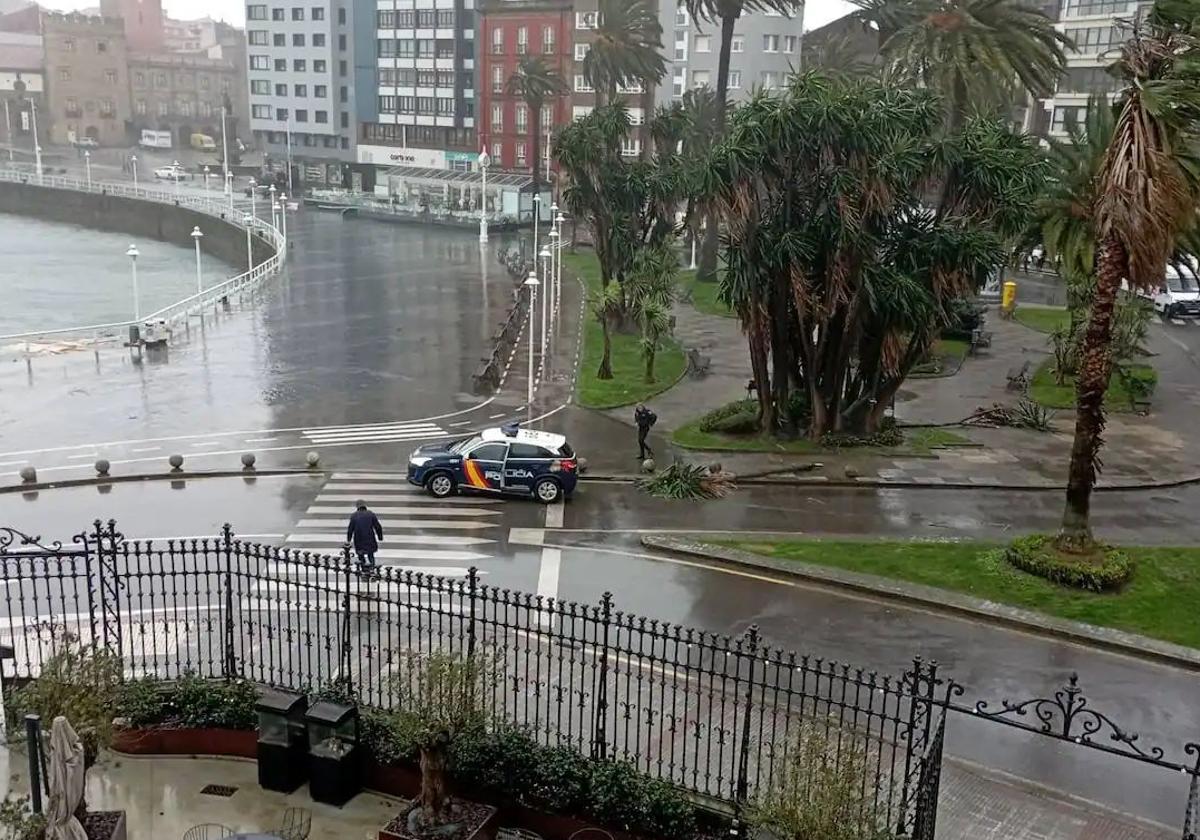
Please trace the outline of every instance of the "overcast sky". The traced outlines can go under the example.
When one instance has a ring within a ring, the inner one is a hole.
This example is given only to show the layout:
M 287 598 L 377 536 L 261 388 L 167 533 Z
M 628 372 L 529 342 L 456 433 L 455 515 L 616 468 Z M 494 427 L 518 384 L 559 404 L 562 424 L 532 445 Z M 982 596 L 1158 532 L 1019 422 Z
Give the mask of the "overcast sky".
M 209 16 L 240 26 L 244 24 L 244 0 L 163 0 L 164 9 L 172 18 L 187 19 Z M 805 30 L 816 28 L 849 12 L 853 7 L 845 0 L 809 0 L 806 7 L 804 25 Z M 98 0 L 40 0 L 43 6 L 63 11 L 99 6 Z

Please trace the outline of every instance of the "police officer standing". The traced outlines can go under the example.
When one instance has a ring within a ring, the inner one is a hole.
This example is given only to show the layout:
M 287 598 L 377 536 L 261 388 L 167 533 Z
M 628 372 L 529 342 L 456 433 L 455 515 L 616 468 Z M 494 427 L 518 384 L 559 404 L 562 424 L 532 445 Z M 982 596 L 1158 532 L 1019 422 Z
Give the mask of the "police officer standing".
M 657 421 L 657 415 L 643 404 L 639 403 L 636 407 L 634 415 L 635 424 L 638 430 L 639 460 L 645 460 L 648 456 L 653 457 L 653 451 L 647 442 L 647 437 L 651 428 Z

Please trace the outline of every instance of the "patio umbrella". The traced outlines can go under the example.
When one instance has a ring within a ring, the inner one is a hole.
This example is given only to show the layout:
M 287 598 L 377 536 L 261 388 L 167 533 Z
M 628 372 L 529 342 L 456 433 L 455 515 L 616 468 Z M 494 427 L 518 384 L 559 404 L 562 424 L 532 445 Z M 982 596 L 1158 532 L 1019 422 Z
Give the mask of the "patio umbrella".
M 52 723 L 49 747 L 48 781 L 49 791 L 47 814 L 46 840 L 87 840 L 87 836 L 75 813 L 83 797 L 85 770 L 83 745 L 70 723 L 64 716 L 57 716 Z

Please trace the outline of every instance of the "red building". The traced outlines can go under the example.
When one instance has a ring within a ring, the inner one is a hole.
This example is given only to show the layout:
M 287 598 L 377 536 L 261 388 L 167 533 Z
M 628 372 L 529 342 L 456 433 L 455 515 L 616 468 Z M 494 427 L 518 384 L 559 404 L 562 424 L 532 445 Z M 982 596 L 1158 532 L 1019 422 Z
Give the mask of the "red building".
M 480 106 L 478 117 L 480 142 L 491 158 L 492 168 L 515 171 L 531 171 L 533 164 L 533 119 L 541 119 L 539 162 L 544 179 L 547 152 L 555 129 L 573 119 L 569 93 L 547 102 L 541 115 L 532 115 L 522 100 L 506 93 L 508 80 L 526 55 L 537 55 L 568 84 L 572 74 L 572 5 L 570 0 L 483 0 L 477 9 L 481 17 L 476 54 L 480 69 L 478 85 Z

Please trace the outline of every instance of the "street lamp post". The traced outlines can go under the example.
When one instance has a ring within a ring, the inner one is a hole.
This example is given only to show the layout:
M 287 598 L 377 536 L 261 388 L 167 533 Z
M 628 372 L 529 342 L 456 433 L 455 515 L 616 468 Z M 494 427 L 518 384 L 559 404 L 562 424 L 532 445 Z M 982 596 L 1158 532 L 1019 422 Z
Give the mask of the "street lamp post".
M 282 193 L 280 199 L 281 232 L 285 243 L 285 255 L 286 257 L 287 239 L 288 234 L 287 225 L 287 205 L 288 197 L 286 193 Z
M 537 290 L 539 283 L 536 272 L 532 270 L 523 284 L 529 289 L 529 298 L 528 321 L 529 327 L 528 358 L 527 407 L 532 410 L 534 394 L 534 363 L 533 365 L 535 339 L 534 334 L 535 323 L 534 318 L 534 309 L 537 299 Z
M 88 188 L 90 189 L 92 185 L 90 158 L 90 151 L 85 150 L 83 154 L 85 162 L 86 179 Z
M 198 226 L 194 226 L 190 236 L 194 239 L 196 271 L 197 294 L 203 293 L 203 286 L 201 256 L 200 240 L 204 235 Z
M 538 228 L 540 213 L 540 206 L 541 200 L 540 193 L 535 193 L 533 197 L 533 254 L 538 254 Z
M 42 150 L 38 134 L 37 123 L 37 113 L 36 100 L 30 98 L 31 124 L 33 135 L 36 173 L 40 184 L 43 174 L 43 170 L 41 154 Z
M 249 214 L 244 214 L 243 221 L 246 232 L 247 255 L 248 273 L 252 273 L 254 266 L 252 243 L 252 233 L 253 217 Z
M 256 179 L 252 178 L 249 181 L 251 200 L 251 205 L 252 207 L 251 214 L 256 221 L 257 217 L 256 200 L 257 193 L 256 191 L 257 183 Z
M 272 226 L 278 231 L 280 227 L 279 214 L 281 208 L 279 202 L 276 200 L 272 200 Z
M 553 225 L 548 235 L 550 240 L 550 257 L 549 286 L 547 293 L 549 297 L 548 306 L 551 320 L 550 325 L 551 333 L 555 332 L 553 319 L 558 303 L 557 276 L 557 264 L 560 233 Z
M 234 208 L 234 199 L 232 187 L 232 183 L 233 175 L 226 165 L 224 176 L 225 178 L 225 190 L 228 200 L 228 205 L 231 212 Z
M 126 254 L 131 260 L 131 270 L 133 297 L 134 323 L 140 322 L 140 305 L 138 284 L 137 259 L 140 254 L 135 244 L 131 243 L 127 249 Z
M 277 202 L 276 187 L 275 183 L 271 182 L 269 190 L 269 200 L 270 204 L 273 209 Z M 273 226 L 277 227 L 277 223 L 275 222 L 273 216 Z
M 174 194 L 177 200 L 179 196 L 179 187 L 181 179 L 181 165 L 178 160 L 174 160 L 172 164 L 172 179 L 174 186 Z
M 206 164 L 203 169 L 204 183 L 204 187 L 206 194 L 209 190 L 210 167 Z
M 561 307 L 561 288 L 562 258 L 562 248 L 563 224 L 565 217 L 560 211 L 556 216 L 555 220 L 559 234 L 560 246 L 556 259 L 557 266 L 556 271 L 556 288 L 555 292 L 556 314 Z
M 541 316 L 541 343 L 542 369 L 546 371 L 545 358 L 547 350 L 547 304 L 552 290 L 551 285 L 553 280 L 549 277 L 551 253 L 549 248 L 544 246 L 539 254 L 542 261 L 542 282 L 547 285 L 547 291 L 542 295 Z
M 222 104 L 221 114 L 222 124 L 222 165 L 225 175 L 225 192 L 229 196 L 230 206 L 232 209 L 232 193 L 230 177 L 228 147 L 227 130 L 227 113 L 226 106 Z
M 131 155 L 130 158 L 131 171 L 135 190 L 137 189 L 138 185 L 137 155 Z
M 478 161 L 482 176 L 481 196 L 480 197 L 479 242 L 485 245 L 488 241 L 488 225 L 486 213 L 487 171 L 490 161 L 489 157 L 486 151 L 481 151 Z

